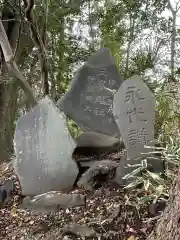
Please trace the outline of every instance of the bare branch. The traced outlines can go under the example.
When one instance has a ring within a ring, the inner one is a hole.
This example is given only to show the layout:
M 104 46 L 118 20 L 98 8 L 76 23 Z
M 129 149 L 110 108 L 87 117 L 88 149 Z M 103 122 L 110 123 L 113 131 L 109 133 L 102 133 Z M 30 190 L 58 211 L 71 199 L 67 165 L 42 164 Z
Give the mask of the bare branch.
M 20 0 L 19 1 L 19 7 L 21 19 L 19 27 L 19 32 L 17 42 L 15 51 L 14 56 L 15 59 L 17 53 L 20 41 L 20 37 L 22 26 L 22 17 L 21 4 Z
M 9 42 L 8 38 L 3 25 L 1 19 L 0 22 L 0 43 L 4 56 L 6 62 L 8 62 L 12 60 L 14 56 Z
M 176 5 L 176 12 L 178 12 L 180 8 L 180 6 L 178 6 L 180 2 L 180 0 L 179 0 Z
M 25 11 L 26 18 L 29 24 L 30 24 L 30 28 L 32 36 L 32 39 L 39 52 L 38 56 L 41 67 L 41 78 L 43 83 L 44 95 L 45 95 L 49 94 L 49 90 L 48 75 L 48 65 L 47 60 L 45 47 L 43 42 L 40 36 L 39 30 L 35 20 L 34 19 L 33 10 L 34 4 L 34 0 L 23 0 L 26 8 Z
M 174 10 L 170 1 L 171 0 L 168 0 L 167 3 L 168 3 L 168 7 L 171 11 L 173 13 L 176 11 Z

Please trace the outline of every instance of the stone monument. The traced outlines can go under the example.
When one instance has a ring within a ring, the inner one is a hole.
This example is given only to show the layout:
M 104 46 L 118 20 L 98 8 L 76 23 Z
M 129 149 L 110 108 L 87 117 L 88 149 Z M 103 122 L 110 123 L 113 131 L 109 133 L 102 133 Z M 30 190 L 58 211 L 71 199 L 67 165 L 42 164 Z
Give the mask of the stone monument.
M 155 110 L 155 97 L 149 89 L 141 79 L 140 76 L 135 75 L 130 79 L 123 82 L 119 90 L 114 96 L 113 107 L 113 111 L 115 118 L 117 124 L 119 128 L 123 138 L 127 151 L 128 155 L 128 159 L 133 159 L 140 156 L 141 153 L 148 149 L 143 146 L 150 144 L 154 139 Z
M 132 165 L 141 163 L 141 158 L 143 155 L 153 150 L 151 148 L 147 148 L 144 146 L 149 146 L 149 147 L 153 145 L 154 137 L 155 111 L 155 97 L 143 81 L 142 81 L 140 76 L 135 75 L 129 79 L 124 81 L 118 91 L 115 93 L 113 103 L 113 113 L 115 117 L 115 120 L 120 130 L 125 146 L 127 150 L 127 159 L 125 159 L 130 161 L 124 161 L 124 164 L 128 164 Z M 162 170 L 162 162 L 153 160 L 149 162 L 153 169 Z M 120 171 L 122 175 L 125 174 L 122 166 Z M 132 170 L 128 169 L 127 168 L 125 172 L 128 172 Z
M 118 90 L 122 82 L 122 78 L 119 74 L 117 67 L 113 58 L 107 48 L 102 48 L 91 56 L 88 60 L 77 72 L 73 80 L 69 90 L 58 104 L 61 111 L 71 118 L 81 127 L 83 131 L 93 131 L 108 135 L 110 136 L 119 137 L 120 133 L 112 113 L 112 107 L 113 97 L 114 91 Z
M 35 195 L 51 191 L 67 190 L 72 188 L 78 174 L 78 167 L 72 158 L 72 154 L 75 147 L 75 144 L 68 131 L 65 119 L 63 115 L 51 100 L 47 97 L 44 97 L 30 112 L 23 116 L 17 121 L 14 140 L 14 145 L 16 157 L 14 164 L 15 171 L 19 178 L 23 195 Z

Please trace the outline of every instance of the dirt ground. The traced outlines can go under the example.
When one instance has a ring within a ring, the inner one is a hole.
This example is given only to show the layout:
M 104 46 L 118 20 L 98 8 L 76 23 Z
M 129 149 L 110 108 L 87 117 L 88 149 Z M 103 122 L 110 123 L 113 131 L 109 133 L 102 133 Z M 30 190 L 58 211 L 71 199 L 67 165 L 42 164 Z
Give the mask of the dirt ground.
M 10 168 L 6 165 L 2 165 L 0 168 L 0 184 L 6 179 L 13 179 L 15 184 L 15 190 L 11 201 L 0 210 L 0 240 L 6 240 L 45 239 L 49 240 L 58 239 L 68 240 L 69 239 L 116 239 L 125 240 L 129 239 L 136 240 L 145 240 L 153 229 L 158 217 L 152 218 L 149 212 L 149 206 L 145 205 L 140 207 L 132 204 L 139 195 L 146 195 L 149 193 L 135 191 L 135 192 L 128 193 L 111 183 L 106 184 L 101 188 L 89 193 L 80 189 L 75 189 L 74 191 L 86 195 L 87 199 L 86 206 L 70 209 L 63 210 L 55 214 L 39 214 L 27 211 L 22 209 L 20 204 L 21 200 L 21 194 L 18 180 L 11 167 Z M 63 236 L 62 232 L 64 226 L 68 226 L 73 223 L 85 224 L 93 230 L 94 235 L 87 238 L 64 234 Z

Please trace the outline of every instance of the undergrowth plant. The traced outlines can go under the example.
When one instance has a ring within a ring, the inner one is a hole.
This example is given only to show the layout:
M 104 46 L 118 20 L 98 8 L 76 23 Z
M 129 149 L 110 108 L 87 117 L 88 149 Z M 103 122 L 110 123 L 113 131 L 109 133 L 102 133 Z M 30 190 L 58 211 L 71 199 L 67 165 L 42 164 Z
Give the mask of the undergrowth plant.
M 131 189 L 131 192 L 136 192 L 137 196 L 136 198 L 128 199 L 128 204 L 139 206 L 146 203 L 155 203 L 159 200 L 167 200 L 169 196 L 169 190 L 171 186 L 173 180 L 179 167 L 180 161 L 180 107 L 179 96 L 178 92 L 173 90 L 172 88 L 164 87 L 163 90 L 159 89 L 155 94 L 157 103 L 156 108 L 156 122 L 155 126 L 156 144 L 160 147 L 154 147 L 153 152 L 149 152 L 149 154 L 144 155 L 140 164 L 129 174 L 128 174 L 123 178 L 128 179 L 133 179 L 133 181 L 124 188 L 127 189 Z M 148 161 L 152 159 L 159 161 L 163 161 L 164 169 L 164 173 L 155 173 L 150 171 L 148 167 Z

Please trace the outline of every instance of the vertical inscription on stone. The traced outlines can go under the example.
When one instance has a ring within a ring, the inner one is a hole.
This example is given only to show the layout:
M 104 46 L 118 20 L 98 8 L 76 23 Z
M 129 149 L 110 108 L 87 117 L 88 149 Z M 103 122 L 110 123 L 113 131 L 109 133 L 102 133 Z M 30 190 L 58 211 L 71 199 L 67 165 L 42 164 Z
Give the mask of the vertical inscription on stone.
M 69 90 L 59 104 L 59 108 L 68 116 L 72 118 L 84 131 L 91 130 L 112 136 L 119 136 L 119 130 L 115 121 L 112 111 L 113 94 L 113 90 L 117 91 L 122 83 L 122 80 L 119 74 L 116 66 L 114 60 L 110 54 L 109 49 L 103 48 L 98 51 L 92 55 L 84 66 L 80 68 L 75 77 Z
M 108 75 L 106 68 L 101 68 L 91 72 L 95 72 L 94 75 L 88 76 L 87 79 L 87 85 L 82 93 L 80 97 L 80 102 L 83 103 L 84 107 L 84 118 L 90 121 L 93 121 L 93 119 L 100 119 L 96 121 L 102 124 L 109 124 L 113 123 L 113 118 L 111 108 L 112 110 L 112 100 L 113 102 L 111 89 L 115 86 L 116 82 L 115 80 L 111 80 L 109 76 Z M 107 89 L 106 88 L 110 88 L 110 91 Z
M 154 132 L 155 110 L 155 98 L 151 92 L 139 76 L 136 75 L 129 79 L 123 82 L 118 92 L 115 94 L 113 104 L 113 113 L 125 143 L 126 147 L 128 151 L 128 158 L 131 159 L 138 157 L 145 151 L 144 145 L 150 145 L 150 143 L 154 138 Z
M 16 157 L 14 161 L 14 168 L 16 173 L 19 178 L 23 195 L 35 195 L 50 191 L 57 190 L 71 189 L 74 183 L 78 173 L 78 169 L 76 163 L 72 158 L 72 154 L 75 147 L 75 143 L 69 134 L 64 117 L 53 103 L 48 97 L 44 97 L 30 112 L 23 116 L 17 121 L 14 139 L 14 146 Z

